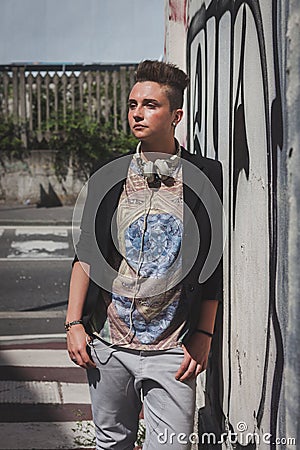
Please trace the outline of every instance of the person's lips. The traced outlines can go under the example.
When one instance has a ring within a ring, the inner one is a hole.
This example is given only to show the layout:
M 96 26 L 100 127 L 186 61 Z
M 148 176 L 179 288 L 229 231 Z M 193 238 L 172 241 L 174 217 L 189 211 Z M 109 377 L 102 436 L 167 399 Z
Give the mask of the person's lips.
M 135 124 L 133 128 L 136 130 L 141 130 L 146 128 L 146 126 L 139 124 Z

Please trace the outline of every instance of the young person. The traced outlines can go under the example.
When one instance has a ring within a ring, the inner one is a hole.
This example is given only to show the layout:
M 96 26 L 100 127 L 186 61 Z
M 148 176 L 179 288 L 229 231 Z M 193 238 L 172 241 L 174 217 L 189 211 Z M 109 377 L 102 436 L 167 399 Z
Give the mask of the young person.
M 222 191 L 222 176 L 220 163 L 214 160 L 191 154 L 178 144 L 174 136 L 175 130 L 183 115 L 183 95 L 188 83 L 188 76 L 174 65 L 156 61 L 144 61 L 137 67 L 136 82 L 130 93 L 128 103 L 128 118 L 131 131 L 139 141 L 138 147 L 131 154 L 104 165 L 91 179 L 81 226 L 81 232 L 72 269 L 66 324 L 68 352 L 74 363 L 88 370 L 93 416 L 95 422 L 97 449 L 132 449 L 135 441 L 140 410 L 143 402 L 146 427 L 146 440 L 143 448 L 156 450 L 160 448 L 185 449 L 190 446 L 188 437 L 193 430 L 196 378 L 207 366 L 217 308 L 222 294 L 221 240 L 222 224 L 218 201 Z M 213 238 L 219 241 L 216 262 L 202 282 L 201 275 L 213 244 Z M 113 181 L 111 189 L 106 182 L 105 177 Z M 213 235 L 211 221 L 218 231 Z M 200 187 L 195 189 L 195 175 L 197 182 Z M 111 270 L 113 275 L 104 277 Z

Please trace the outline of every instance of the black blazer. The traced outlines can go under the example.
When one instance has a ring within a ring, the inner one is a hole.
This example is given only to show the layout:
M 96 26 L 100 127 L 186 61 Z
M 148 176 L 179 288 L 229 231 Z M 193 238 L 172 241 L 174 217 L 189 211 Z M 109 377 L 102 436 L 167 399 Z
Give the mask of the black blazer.
M 201 299 L 222 300 L 222 217 L 223 211 L 220 207 L 222 199 L 222 168 L 219 161 L 188 153 L 182 146 L 183 174 L 184 222 L 183 227 L 182 254 L 183 270 L 186 274 L 182 281 L 183 285 L 182 294 L 185 306 L 188 310 L 188 320 L 186 326 L 187 336 L 193 331 L 199 319 L 199 309 Z M 123 173 L 121 177 L 118 168 L 118 177 L 123 179 L 113 186 L 105 196 L 98 207 L 97 193 L 101 192 L 101 178 L 95 179 L 91 178 L 88 189 L 88 194 L 84 209 L 81 225 L 81 233 L 79 241 L 76 247 L 76 253 L 73 264 L 79 260 L 90 264 L 91 277 L 83 311 L 83 321 L 87 331 L 90 332 L 89 319 L 95 311 L 103 316 L 103 324 L 106 317 L 105 311 L 101 296 L 101 289 L 97 283 L 93 281 L 95 272 L 100 270 L 105 272 L 105 266 L 101 267 L 98 256 L 99 248 L 105 260 L 109 263 L 112 254 L 118 253 L 114 245 L 111 234 L 111 227 L 114 222 L 114 216 L 127 174 L 130 158 L 123 168 Z M 195 233 L 195 223 L 188 212 L 189 210 L 195 219 L 200 234 L 200 245 L 196 246 L 193 237 Z M 205 266 L 210 250 L 212 250 L 215 269 Z M 210 219 L 214 222 L 213 227 L 216 238 L 212 240 L 212 229 Z M 113 169 L 110 177 L 114 178 Z M 98 209 L 95 214 L 95 204 Z

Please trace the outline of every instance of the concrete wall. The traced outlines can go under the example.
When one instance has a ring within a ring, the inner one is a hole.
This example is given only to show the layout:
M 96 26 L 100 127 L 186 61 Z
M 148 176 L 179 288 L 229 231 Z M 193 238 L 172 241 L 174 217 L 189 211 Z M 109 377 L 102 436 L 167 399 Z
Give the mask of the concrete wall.
M 47 150 L 35 150 L 30 152 L 28 156 L 21 161 L 7 158 L 1 158 L 0 171 L 0 203 L 22 203 L 27 202 L 33 204 L 41 202 L 46 206 L 45 201 L 53 201 L 55 193 L 63 204 L 74 204 L 77 196 L 83 185 L 70 166 L 68 169 L 66 180 L 61 181 L 56 177 L 54 165 L 55 161 L 55 151 Z M 46 198 L 50 193 L 50 198 Z
M 224 203 L 227 219 L 225 227 L 226 245 L 224 256 L 224 303 L 218 319 L 218 329 L 210 368 L 202 381 L 205 388 L 205 407 L 200 409 L 199 431 L 233 431 L 240 445 L 247 445 L 246 433 L 257 434 L 255 443 L 250 448 L 295 448 L 292 440 L 289 445 L 284 439 L 299 437 L 298 419 L 299 415 L 299 334 L 297 330 L 299 315 L 299 273 L 299 200 L 300 190 L 299 131 L 299 2 L 279 0 L 165 0 L 166 38 L 165 45 L 166 59 L 187 70 L 191 82 L 185 105 L 186 111 L 185 122 L 178 130 L 178 137 L 190 150 L 222 161 L 224 174 Z M 271 444 L 281 438 L 282 443 Z
M 288 291 L 286 335 L 285 380 L 284 386 L 286 413 L 285 419 L 287 435 L 295 435 L 299 446 L 300 440 L 300 428 L 299 424 L 300 418 L 299 408 L 300 400 L 300 388 L 299 384 L 300 374 L 300 360 L 299 356 L 300 340 L 299 326 L 300 320 L 300 304 L 299 300 L 300 286 L 299 268 L 300 254 L 300 235 L 299 231 L 300 215 L 300 155 L 299 151 L 300 145 L 300 58 L 299 46 L 300 26 L 300 5 L 298 0 L 290 0 L 287 33 L 287 53 L 286 86 L 287 124 L 286 131 L 287 151 L 288 155 L 287 162 L 287 181 L 289 226 L 288 231 Z

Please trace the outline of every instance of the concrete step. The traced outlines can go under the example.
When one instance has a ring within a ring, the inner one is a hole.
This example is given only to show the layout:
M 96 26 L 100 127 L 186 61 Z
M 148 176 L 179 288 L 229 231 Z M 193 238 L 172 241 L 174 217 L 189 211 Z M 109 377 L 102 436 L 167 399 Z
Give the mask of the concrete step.
M 94 430 L 92 422 L 89 393 L 86 372 L 72 363 L 68 357 L 65 340 L 58 340 L 43 337 L 35 339 L 22 339 L 8 342 L 0 347 L 0 450 L 28 450 L 89 449 L 94 448 Z

